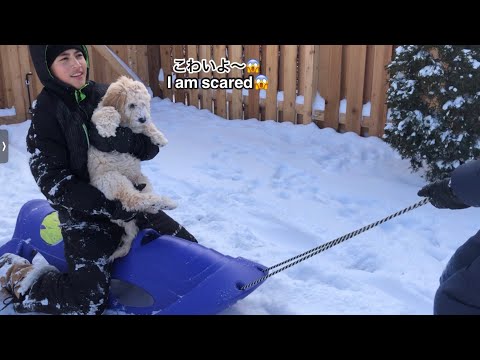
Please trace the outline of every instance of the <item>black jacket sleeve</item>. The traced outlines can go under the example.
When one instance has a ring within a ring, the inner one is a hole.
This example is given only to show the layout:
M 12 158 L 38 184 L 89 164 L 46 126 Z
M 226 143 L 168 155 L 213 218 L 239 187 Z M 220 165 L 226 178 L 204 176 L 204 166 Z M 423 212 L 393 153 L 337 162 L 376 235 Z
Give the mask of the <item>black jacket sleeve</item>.
M 135 134 L 130 128 L 124 127 L 118 127 L 115 136 L 111 137 L 103 137 L 99 134 L 95 125 L 91 124 L 88 131 L 90 142 L 93 145 L 100 151 L 107 152 L 117 151 L 121 153 L 129 153 L 142 161 L 153 159 L 159 152 L 159 146 L 152 143 L 149 137 L 143 134 Z
M 456 168 L 452 173 L 450 186 L 454 194 L 467 205 L 478 207 L 480 206 L 480 160 L 472 160 Z
M 68 151 L 60 128 L 53 114 L 44 112 L 37 112 L 30 127 L 27 138 L 27 146 L 31 156 L 29 163 L 32 174 L 41 191 L 50 203 L 57 209 L 62 208 L 75 213 L 80 213 L 82 217 L 93 217 L 110 218 L 117 209 L 117 202 L 108 200 L 102 192 L 84 180 L 78 178 L 71 170 L 69 166 Z

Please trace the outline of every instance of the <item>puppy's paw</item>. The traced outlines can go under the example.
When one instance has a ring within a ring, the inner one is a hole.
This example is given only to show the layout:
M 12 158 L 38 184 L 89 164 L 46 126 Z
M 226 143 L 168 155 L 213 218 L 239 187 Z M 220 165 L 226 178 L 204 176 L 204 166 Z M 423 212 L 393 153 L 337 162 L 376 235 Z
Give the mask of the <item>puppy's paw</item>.
M 163 196 L 155 196 L 154 198 L 155 200 L 151 205 L 150 209 L 147 210 L 147 212 L 154 213 L 156 213 L 161 210 L 170 210 L 174 209 L 178 206 L 177 205 L 174 201 L 167 197 Z
M 92 121 L 95 125 L 100 136 L 105 137 L 112 137 L 116 135 L 116 130 L 120 124 L 121 116 L 119 112 L 115 108 L 111 106 L 104 106 L 96 109 L 92 115 Z
M 115 259 L 126 256 L 128 253 L 130 249 L 130 247 L 124 244 L 125 245 L 121 245 L 109 258 L 109 262 L 113 262 Z
M 176 208 L 177 207 L 177 203 L 168 197 L 162 196 L 161 199 L 162 199 L 161 206 L 161 210 L 172 210 Z
M 153 134 L 151 138 L 151 141 L 156 145 L 158 145 L 162 147 L 168 144 L 168 140 L 167 139 L 161 132 L 156 132 L 158 133 Z

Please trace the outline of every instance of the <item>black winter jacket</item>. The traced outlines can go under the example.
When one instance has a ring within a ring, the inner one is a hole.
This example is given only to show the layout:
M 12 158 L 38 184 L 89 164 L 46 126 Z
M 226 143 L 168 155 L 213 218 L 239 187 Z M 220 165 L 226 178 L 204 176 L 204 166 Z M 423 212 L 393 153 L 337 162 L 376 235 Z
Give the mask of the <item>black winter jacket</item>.
M 30 45 L 29 50 L 38 76 L 44 86 L 36 101 L 31 124 L 27 137 L 27 148 L 31 155 L 30 166 L 33 175 L 40 189 L 52 206 L 58 211 L 63 213 L 67 211 L 70 217 L 81 220 L 98 218 L 103 219 L 109 218 L 116 208 L 116 203 L 107 199 L 100 190 L 89 184 L 89 177 L 87 165 L 87 153 L 89 145 L 88 130 L 91 125 L 91 117 L 94 110 L 106 91 L 107 85 L 99 84 L 88 80 L 88 69 L 87 73 L 87 84 L 82 90 L 77 90 L 52 76 L 46 64 L 45 54 L 47 45 Z M 152 159 L 159 151 L 158 146 L 152 144 L 146 136 L 142 135 L 137 139 L 140 144 L 135 155 L 142 160 Z M 88 51 L 84 45 L 84 52 L 89 70 Z M 84 96 L 80 96 L 80 91 Z
M 476 207 L 480 207 L 480 160 L 472 160 L 458 167 L 452 172 L 451 181 L 451 187 L 455 195 L 467 205 Z
M 447 264 L 440 279 L 440 285 L 436 292 L 434 304 L 434 313 L 439 315 L 448 314 L 471 314 L 480 315 L 480 231 L 479 231 L 458 248 Z M 480 160 L 475 160 L 466 163 L 458 167 L 452 172 L 451 181 L 451 187 L 455 195 L 465 204 L 476 207 L 480 207 Z

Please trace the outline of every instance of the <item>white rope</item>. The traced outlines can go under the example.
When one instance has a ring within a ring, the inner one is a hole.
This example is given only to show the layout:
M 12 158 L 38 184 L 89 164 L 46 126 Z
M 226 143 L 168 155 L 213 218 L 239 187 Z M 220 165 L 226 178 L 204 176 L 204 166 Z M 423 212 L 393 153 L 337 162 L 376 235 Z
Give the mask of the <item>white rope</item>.
M 289 268 L 315 255 L 358 235 L 398 216 L 424 205 L 429 202 L 429 198 L 425 198 L 420 201 L 412 205 L 389 216 L 363 227 L 312 249 L 308 251 L 286 260 L 279 263 L 264 270 L 264 272 L 268 274 L 252 282 L 241 287 L 240 290 L 245 290 L 288 268 Z M 270 270 L 274 269 L 283 265 L 284 265 L 286 265 L 275 271 L 270 273 Z M 288 262 L 292 262 L 286 266 Z

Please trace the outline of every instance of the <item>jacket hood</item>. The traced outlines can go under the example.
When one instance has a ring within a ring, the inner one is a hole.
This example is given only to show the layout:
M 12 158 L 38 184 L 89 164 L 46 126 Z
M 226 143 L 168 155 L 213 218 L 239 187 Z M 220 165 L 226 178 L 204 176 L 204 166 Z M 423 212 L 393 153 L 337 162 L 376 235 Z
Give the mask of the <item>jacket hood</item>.
M 59 80 L 52 75 L 47 65 L 47 61 L 46 57 L 47 49 L 49 45 L 29 45 L 29 49 L 31 58 L 37 74 L 40 80 L 45 87 L 53 89 L 58 88 L 63 88 L 68 90 L 71 86 Z M 86 45 L 80 45 L 83 47 L 84 53 L 86 57 L 87 69 L 87 74 L 86 79 L 88 83 L 89 77 L 89 73 L 90 63 L 88 51 Z

